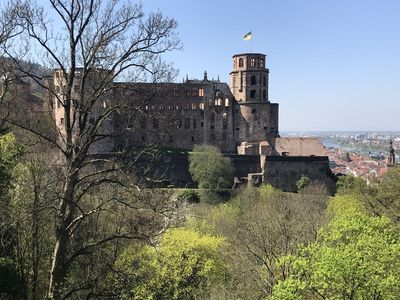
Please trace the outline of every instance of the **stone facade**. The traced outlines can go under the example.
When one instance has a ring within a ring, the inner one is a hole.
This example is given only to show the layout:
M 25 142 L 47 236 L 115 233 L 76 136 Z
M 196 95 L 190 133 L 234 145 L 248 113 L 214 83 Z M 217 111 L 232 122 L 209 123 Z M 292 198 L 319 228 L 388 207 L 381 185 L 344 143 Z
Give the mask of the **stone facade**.
M 105 133 L 115 133 L 112 138 L 104 139 L 91 148 L 92 153 L 101 154 L 109 154 L 125 147 L 134 147 L 154 144 L 160 147 L 190 150 L 197 144 L 209 144 L 217 146 L 233 160 L 237 177 L 248 178 L 249 182 L 257 182 L 262 181 L 287 191 L 294 191 L 296 181 L 304 175 L 332 186 L 332 173 L 330 172 L 328 159 L 325 155 L 323 146 L 317 139 L 303 138 L 279 138 L 279 104 L 269 102 L 268 84 L 269 80 L 269 71 L 266 67 L 266 55 L 258 53 L 246 53 L 233 55 L 233 69 L 230 75 L 231 84 L 208 79 L 206 71 L 202 80 L 185 80 L 181 83 L 139 83 L 113 82 L 109 93 L 97 99 L 90 112 L 90 120 L 94 119 L 110 105 L 119 105 L 125 108 L 112 115 L 101 130 Z M 66 118 L 62 103 L 62 94 L 65 84 L 60 78 L 60 70 L 55 70 L 52 82 L 55 92 L 53 100 L 54 119 L 61 131 Z M 96 70 L 93 76 L 107 76 L 107 70 Z M 187 174 L 181 177 L 170 175 L 182 183 Z M 80 86 L 74 86 L 78 103 Z
M 97 101 L 90 113 L 93 119 L 108 101 L 113 102 L 124 101 L 124 105 L 128 105 L 129 109 L 113 115 L 111 121 L 103 128 L 104 132 L 118 131 L 121 133 L 112 140 L 103 140 L 104 145 L 97 144 L 91 151 L 110 153 L 113 149 L 133 145 L 156 144 L 161 147 L 178 148 L 188 150 L 192 149 L 195 144 L 212 144 L 218 146 L 224 153 L 236 153 L 238 145 L 244 142 L 258 143 L 278 136 L 278 104 L 269 102 L 268 95 L 268 79 L 269 71 L 265 66 L 266 60 L 263 54 L 248 53 L 233 56 L 233 70 L 230 75 L 232 88 L 226 83 L 214 80 L 208 80 L 206 72 L 201 80 L 187 80 L 181 83 L 136 83 L 114 82 L 109 97 Z M 60 70 L 56 70 L 53 77 L 52 82 L 56 94 L 53 100 L 54 116 L 57 125 L 63 132 L 63 125 L 66 119 L 62 103 L 62 94 L 67 85 L 61 78 Z M 77 101 L 81 101 L 78 92 L 80 87 L 75 85 Z M 101 77 L 104 71 L 96 69 L 95 76 Z M 77 81 L 79 81 L 79 70 L 77 70 Z

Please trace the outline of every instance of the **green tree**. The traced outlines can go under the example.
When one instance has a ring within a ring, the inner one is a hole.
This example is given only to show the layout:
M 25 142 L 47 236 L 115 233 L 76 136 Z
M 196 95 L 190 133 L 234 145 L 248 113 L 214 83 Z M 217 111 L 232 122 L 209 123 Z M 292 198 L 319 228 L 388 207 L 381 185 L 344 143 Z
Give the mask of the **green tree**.
M 396 299 L 400 293 L 400 284 L 398 280 L 400 276 L 400 236 L 393 228 L 388 217 L 371 217 L 360 211 L 360 207 L 353 203 L 348 210 L 342 208 L 336 217 L 321 231 L 317 241 L 302 249 L 299 255 L 281 258 L 281 264 L 290 264 L 292 268 L 291 276 L 285 280 L 279 282 L 274 289 L 272 299 L 353 299 Z
M 303 174 L 297 182 L 296 181 L 297 191 L 299 192 L 305 189 L 310 183 L 310 178 L 304 175 Z
M 224 239 L 205 234 L 200 234 L 193 230 L 177 228 L 167 231 L 161 239 L 160 243 L 157 247 L 145 246 L 131 246 L 119 257 L 115 265 L 115 271 L 112 275 L 111 283 L 118 292 L 120 299 L 200 299 L 206 297 L 207 288 L 209 284 L 220 280 L 224 274 L 224 264 L 220 257 L 224 246 Z
M 224 156 L 217 147 L 208 145 L 195 145 L 192 152 L 189 155 L 189 170 L 195 182 L 197 182 L 199 188 L 214 189 L 231 188 L 233 181 L 233 176 L 234 172 L 233 167 L 229 158 Z

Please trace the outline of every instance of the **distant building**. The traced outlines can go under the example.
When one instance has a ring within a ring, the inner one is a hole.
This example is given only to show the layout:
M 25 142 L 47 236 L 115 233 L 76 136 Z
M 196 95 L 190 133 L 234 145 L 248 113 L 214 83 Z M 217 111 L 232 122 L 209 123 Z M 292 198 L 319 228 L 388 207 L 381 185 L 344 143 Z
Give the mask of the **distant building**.
M 390 167 L 394 167 L 396 164 L 395 152 L 393 146 L 393 142 L 391 138 L 389 142 L 390 146 L 389 151 L 389 155 L 387 161 L 387 166 Z

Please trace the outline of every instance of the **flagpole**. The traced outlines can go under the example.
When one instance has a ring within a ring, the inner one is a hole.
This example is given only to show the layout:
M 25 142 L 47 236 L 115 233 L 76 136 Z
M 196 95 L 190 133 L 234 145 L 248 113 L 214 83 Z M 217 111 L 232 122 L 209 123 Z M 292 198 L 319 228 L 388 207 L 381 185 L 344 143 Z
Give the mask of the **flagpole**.
M 252 53 L 252 45 L 253 37 L 253 33 L 252 28 L 250 32 L 251 32 L 251 49 L 250 53 Z

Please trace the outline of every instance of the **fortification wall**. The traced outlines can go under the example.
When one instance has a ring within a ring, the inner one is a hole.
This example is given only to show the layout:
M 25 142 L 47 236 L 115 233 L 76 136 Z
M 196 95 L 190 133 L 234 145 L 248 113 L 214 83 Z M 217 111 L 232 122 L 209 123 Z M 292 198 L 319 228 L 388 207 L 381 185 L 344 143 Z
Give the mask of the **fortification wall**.
M 268 184 L 270 184 L 274 187 L 289 192 L 296 192 L 297 190 L 296 183 L 302 175 L 309 177 L 311 181 L 315 181 L 324 184 L 332 194 L 335 188 L 335 181 L 329 166 L 329 159 L 325 156 L 300 156 L 296 157 L 274 156 L 267 156 L 265 158 L 263 174 L 264 176 L 263 181 Z

